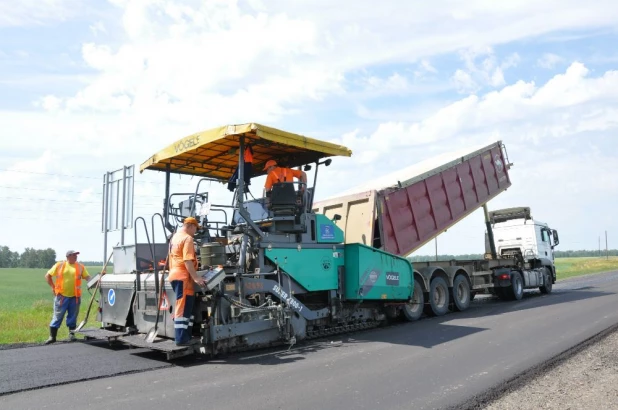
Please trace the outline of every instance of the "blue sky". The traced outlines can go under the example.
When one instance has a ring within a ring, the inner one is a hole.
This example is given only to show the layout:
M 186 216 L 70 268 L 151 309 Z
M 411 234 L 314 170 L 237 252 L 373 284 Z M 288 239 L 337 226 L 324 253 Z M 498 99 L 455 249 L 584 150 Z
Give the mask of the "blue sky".
M 490 203 L 490 208 L 530 205 L 534 215 L 561 232 L 561 249 L 596 248 L 599 235 L 608 229 L 610 242 L 618 232 L 613 209 L 618 196 L 618 180 L 614 169 L 618 154 L 618 54 L 617 49 L 618 3 L 602 0 L 583 3 L 572 0 L 538 2 L 519 0 L 504 3 L 486 0 L 444 2 L 439 8 L 423 1 L 342 1 L 335 7 L 327 1 L 215 1 L 119 0 L 101 1 L 51 0 L 44 3 L 29 1 L 0 6 L 0 202 L 1 220 L 0 243 L 20 252 L 26 247 L 53 248 L 61 255 L 68 248 L 82 247 L 84 259 L 103 259 L 103 237 L 100 231 L 102 173 L 141 162 L 163 147 L 193 132 L 229 123 L 257 122 L 348 145 L 354 152 L 350 159 L 337 159 L 321 179 L 317 195 L 321 198 L 442 152 L 502 140 L 513 162 L 513 187 Z M 439 238 L 440 253 L 483 252 L 483 215 L 477 212 Z M 157 211 L 164 177 L 156 173 L 137 175 L 135 214 L 148 217 Z M 176 189 L 194 189 L 194 181 L 187 177 L 174 179 Z M 223 187 L 212 186 L 213 196 L 227 202 L 229 193 Z M 417 253 L 433 254 L 433 243 Z M 79 236 L 65 234 L 77 228 Z

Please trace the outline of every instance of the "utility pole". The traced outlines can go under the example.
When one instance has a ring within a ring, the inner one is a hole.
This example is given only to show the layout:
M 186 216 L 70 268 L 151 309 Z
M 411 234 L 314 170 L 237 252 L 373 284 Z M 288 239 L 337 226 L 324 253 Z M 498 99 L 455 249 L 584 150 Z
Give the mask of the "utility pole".
M 601 237 L 599 234 L 598 241 L 598 256 L 601 257 Z
M 606 252 L 606 258 L 608 261 L 609 257 L 608 250 L 607 231 L 606 230 L 605 232 L 605 236 Z

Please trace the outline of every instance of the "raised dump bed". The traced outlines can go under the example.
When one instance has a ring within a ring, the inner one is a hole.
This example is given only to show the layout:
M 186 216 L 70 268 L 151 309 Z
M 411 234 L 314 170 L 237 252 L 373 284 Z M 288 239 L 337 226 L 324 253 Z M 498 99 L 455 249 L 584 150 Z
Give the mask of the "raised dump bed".
M 511 182 L 508 172 L 510 165 L 501 140 L 484 147 L 447 153 L 418 163 L 344 192 L 338 197 L 315 202 L 313 210 L 332 218 L 337 214 L 341 216 L 338 226 L 345 231 L 345 243 L 361 243 L 401 256 L 406 256 L 421 247 L 511 186 Z

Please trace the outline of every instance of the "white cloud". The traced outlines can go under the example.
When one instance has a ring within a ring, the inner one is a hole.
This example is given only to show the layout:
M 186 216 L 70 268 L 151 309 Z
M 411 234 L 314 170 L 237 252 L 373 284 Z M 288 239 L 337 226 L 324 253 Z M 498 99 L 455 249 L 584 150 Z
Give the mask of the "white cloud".
M 47 173 L 98 176 L 106 170 L 141 161 L 173 140 L 202 129 L 227 123 L 257 121 L 300 132 L 312 128 L 328 138 L 342 129 L 350 131 L 340 138 L 354 148 L 354 158 L 335 161 L 317 192 L 322 196 L 336 191 L 344 180 L 346 184 L 448 147 L 507 137 L 524 146 L 562 140 L 577 132 L 598 132 L 614 125 L 614 73 L 592 78 L 583 66 L 576 65 L 544 86 L 520 81 L 505 87 L 507 70 L 520 62 L 517 53 L 500 60 L 490 52 L 495 46 L 559 31 L 611 27 L 618 23 L 618 2 L 603 0 L 595 7 L 573 0 L 513 1 L 506 10 L 500 2 L 479 0 L 463 3 L 449 0 L 440 9 L 425 2 L 381 2 L 378 8 L 370 1 L 330 3 L 275 1 L 156 1 L 112 0 L 112 10 L 84 12 L 82 3 L 51 1 L 0 5 L 0 26 L 44 24 L 88 17 L 83 27 L 97 40 L 76 37 L 71 40 L 82 44 L 80 59 L 87 70 L 70 82 L 63 76 L 61 92 L 42 91 L 36 100 L 38 111 L 0 110 L 0 151 L 5 154 L 4 164 L 42 157 L 48 151 L 53 159 L 43 168 Z M 466 49 L 470 58 L 456 74 L 459 84 L 471 92 L 488 85 L 499 90 L 493 93 L 473 95 L 434 110 L 435 98 L 413 112 L 405 112 L 403 103 L 395 108 L 372 108 L 370 114 L 378 113 L 383 125 L 361 118 L 340 116 L 336 109 L 354 111 L 365 97 L 348 93 L 349 79 L 360 72 L 387 73 L 384 78 L 374 75 L 373 86 L 415 94 L 419 89 L 416 80 L 435 77 L 437 56 Z M 92 187 L 67 178 L 56 186 L 83 192 L 96 191 L 101 180 L 95 179 Z M 38 72 L 39 84 L 30 76 L 21 83 L 39 87 L 50 81 Z M 161 189 L 139 186 L 142 195 L 159 195 Z M 100 210 L 94 209 L 89 217 L 98 220 Z M 94 236 L 91 247 L 99 247 L 100 238 Z M 27 181 L 44 185 L 48 179 Z M 425 118 L 409 122 L 406 118 Z
M 415 77 L 420 78 L 424 77 L 430 73 L 434 74 L 438 74 L 438 70 L 427 60 L 423 58 L 418 65 L 418 67 L 414 72 Z
M 477 83 L 473 80 L 471 75 L 467 72 L 461 69 L 457 69 L 454 74 L 452 79 L 457 89 L 461 92 L 472 92 L 476 91 L 479 87 Z
M 409 150 L 446 149 L 473 143 L 482 143 L 500 139 L 536 144 L 555 139 L 578 135 L 584 132 L 603 132 L 618 127 L 618 71 L 609 71 L 598 77 L 589 77 L 589 71 L 583 64 L 575 62 L 562 74 L 557 75 L 541 86 L 537 86 L 534 82 L 518 82 L 481 96 L 472 95 L 441 108 L 422 121 L 409 123 L 399 122 L 386 122 L 379 125 L 373 133 L 364 137 L 357 131 L 337 141 L 351 146 L 356 154 L 363 155 L 365 151 L 373 151 L 374 158 L 388 154 L 395 164 L 397 159 L 410 156 Z M 436 145 L 448 141 L 448 147 Z M 382 168 L 386 165 L 381 164 L 372 171 Z
M 565 232 L 562 243 L 569 249 L 590 246 L 578 240 L 603 223 L 617 230 L 617 224 L 604 216 L 618 199 L 618 180 L 615 176 L 615 165 L 618 161 L 618 142 L 613 136 L 618 130 L 618 71 L 608 71 L 594 78 L 583 64 L 575 62 L 562 74 L 557 75 L 542 85 L 520 81 L 480 96 L 472 95 L 444 107 L 421 121 L 409 123 L 399 122 L 384 122 L 370 134 L 354 133 L 354 138 L 341 139 L 353 149 L 356 160 L 364 165 L 343 171 L 342 179 L 364 181 L 441 153 L 479 144 L 487 144 L 500 140 L 505 143 L 511 160 L 516 164 L 511 172 L 513 187 L 492 202 L 491 208 L 530 205 L 537 216 Z M 470 252 L 481 251 L 483 240 L 482 215 L 477 215 L 440 237 L 441 249 L 445 252 L 459 252 L 467 246 Z M 595 217 L 583 211 L 593 202 L 595 209 L 605 206 Z M 472 245 L 464 245 L 460 239 L 467 236 L 473 239 Z M 429 248 L 418 252 L 431 253 Z
M 76 16 L 81 8 L 82 2 L 77 0 L 21 0 L 17 1 L 8 1 L 0 2 L 0 27 L 25 26 L 40 25 L 56 21 L 64 21 Z
M 512 53 L 501 62 L 498 61 L 493 51 L 490 47 L 473 47 L 460 53 L 461 58 L 465 65 L 465 69 L 457 69 L 453 75 L 452 80 L 460 92 L 468 93 L 472 93 L 476 92 L 485 85 L 493 87 L 500 87 L 506 84 L 504 77 L 504 71 L 512 67 L 516 67 L 520 60 L 520 56 L 516 53 Z M 478 58 L 483 58 L 480 62 L 476 63 Z
M 538 59 L 537 64 L 539 66 L 543 68 L 549 69 L 553 69 L 557 64 L 564 62 L 563 58 L 555 54 L 549 53 L 545 53 L 542 57 Z

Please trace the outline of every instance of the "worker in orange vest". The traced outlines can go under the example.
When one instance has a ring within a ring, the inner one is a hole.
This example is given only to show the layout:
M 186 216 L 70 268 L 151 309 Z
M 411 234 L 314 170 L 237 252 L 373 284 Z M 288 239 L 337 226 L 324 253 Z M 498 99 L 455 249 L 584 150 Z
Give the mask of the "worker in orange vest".
M 266 162 L 263 170 L 267 172 L 267 178 L 264 187 L 265 191 L 270 191 L 273 184 L 283 182 L 293 182 L 293 178 L 297 178 L 301 181 L 300 190 L 304 192 L 307 182 L 307 176 L 304 171 L 300 170 L 283 167 L 279 167 L 276 161 L 271 159 Z
M 197 274 L 197 260 L 195 252 L 194 241 L 193 237 L 199 228 L 199 223 L 194 217 L 188 217 L 184 219 L 182 227 L 171 237 L 169 258 L 170 264 L 170 271 L 168 279 L 174 291 L 176 297 L 176 301 L 174 315 L 175 343 L 178 345 L 186 345 L 191 344 L 191 336 L 194 317 L 193 312 L 193 308 L 195 300 L 195 293 L 194 282 L 200 286 L 204 286 L 205 282 L 203 278 Z
M 77 256 L 79 252 L 72 250 L 66 251 L 66 261 L 57 262 L 45 275 L 45 279 L 52 289 L 54 296 L 54 306 L 53 317 L 50 324 L 50 335 L 45 344 L 55 343 L 58 330 L 62 323 L 63 319 L 66 313 L 66 324 L 69 329 L 69 338 L 71 342 L 75 340 L 74 331 L 76 327 L 77 318 L 81 299 L 81 278 L 88 280 L 90 276 L 84 265 L 77 262 Z M 55 284 L 53 280 L 54 276 L 56 279 Z

